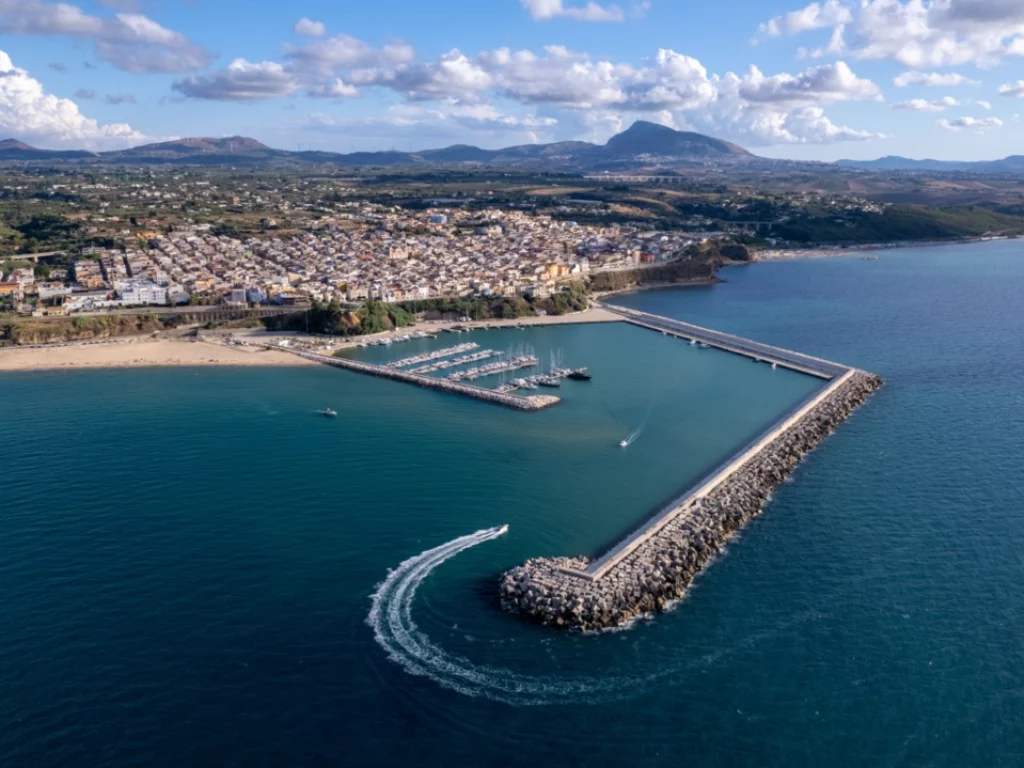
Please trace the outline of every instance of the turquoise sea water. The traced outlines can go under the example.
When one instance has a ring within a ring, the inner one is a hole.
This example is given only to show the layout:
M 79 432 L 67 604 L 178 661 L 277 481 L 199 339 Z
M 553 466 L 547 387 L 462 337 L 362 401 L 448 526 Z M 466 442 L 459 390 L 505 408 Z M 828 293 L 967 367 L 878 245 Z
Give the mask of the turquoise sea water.
M 0 766 L 520 765 L 1015 765 L 1022 761 L 1024 590 L 1021 466 L 1024 449 L 1024 252 L 1013 242 L 883 253 L 878 263 L 848 257 L 727 269 L 725 285 L 620 296 L 622 303 L 864 367 L 884 375 L 889 385 L 811 457 L 675 611 L 621 632 L 583 638 L 528 626 L 496 609 L 493 588 L 497 573 L 531 556 L 596 552 L 818 384 L 813 380 L 623 325 L 498 331 L 438 339 L 440 347 L 471 339 L 498 348 L 521 343 L 564 350 L 566 363 L 591 367 L 593 383 L 566 385 L 562 406 L 529 415 L 325 368 L 266 370 L 166 370 L 13 374 L 0 377 L 6 441 L 0 472 Z M 385 632 L 393 660 L 366 623 L 376 585 L 405 559 L 502 522 L 510 532 L 445 559 L 445 549 L 394 574 L 410 591 L 386 599 L 396 623 Z M 643 433 L 626 452 L 616 443 L 643 423 Z M 325 405 L 339 410 L 337 421 L 314 416 Z M 405 345 L 380 352 L 396 357 L 417 352 Z

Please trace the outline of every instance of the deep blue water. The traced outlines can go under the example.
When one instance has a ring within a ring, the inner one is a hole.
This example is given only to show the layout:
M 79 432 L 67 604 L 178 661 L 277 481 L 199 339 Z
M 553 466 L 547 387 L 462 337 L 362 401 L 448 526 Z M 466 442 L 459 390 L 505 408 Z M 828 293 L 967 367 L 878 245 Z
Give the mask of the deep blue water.
M 0 468 L 0 766 L 612 765 L 1019 765 L 1024 759 L 1024 544 L 1022 468 L 1024 461 L 1024 246 L 1011 242 L 887 252 L 875 263 L 853 257 L 756 265 L 726 270 L 724 286 L 638 293 L 619 302 L 867 368 L 886 377 L 887 387 L 811 457 L 675 611 L 621 632 L 583 638 L 529 626 L 496 610 L 492 588 L 498 572 L 530 556 L 596 552 L 817 384 L 810 379 L 622 325 L 485 332 L 471 338 L 501 348 L 512 342 L 565 350 L 566 362 L 591 367 L 595 382 L 566 388 L 564 404 L 539 414 L 523 414 L 330 369 L 121 371 L 0 376 L 5 449 Z M 392 661 L 366 622 L 375 586 L 404 559 L 498 523 L 510 523 L 508 535 L 469 548 L 431 571 L 403 605 L 418 628 Z M 642 423 L 645 431 L 626 452 L 616 442 Z M 313 414 L 327 404 L 340 410 L 336 422 Z

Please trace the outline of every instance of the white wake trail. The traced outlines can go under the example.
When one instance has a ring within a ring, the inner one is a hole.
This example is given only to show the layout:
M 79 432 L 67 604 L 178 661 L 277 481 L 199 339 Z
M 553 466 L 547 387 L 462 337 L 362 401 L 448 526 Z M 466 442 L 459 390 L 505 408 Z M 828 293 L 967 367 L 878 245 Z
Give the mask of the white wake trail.
M 372 605 L 367 622 L 373 629 L 376 641 L 386 650 L 390 659 L 411 674 L 425 676 L 445 687 L 470 696 L 480 696 L 513 704 L 550 704 L 602 700 L 637 694 L 641 678 L 599 678 L 520 675 L 510 670 L 476 665 L 467 660 L 445 652 L 420 631 L 412 617 L 412 607 L 417 589 L 435 568 L 465 550 L 500 537 L 508 530 L 503 526 L 479 531 L 426 551 L 403 562 L 387 576 L 371 597 Z

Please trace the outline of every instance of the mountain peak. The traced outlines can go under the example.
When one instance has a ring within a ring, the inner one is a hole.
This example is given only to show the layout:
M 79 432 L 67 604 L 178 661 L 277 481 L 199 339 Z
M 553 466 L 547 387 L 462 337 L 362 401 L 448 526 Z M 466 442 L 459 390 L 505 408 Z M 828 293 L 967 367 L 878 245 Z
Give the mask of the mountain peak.
M 15 139 L 10 138 L 5 140 L 0 141 L 0 149 L 12 150 L 35 151 L 36 148 Z
M 626 130 L 612 137 L 605 146 L 605 150 L 617 155 L 632 156 L 644 154 L 690 158 L 706 158 L 718 156 L 750 156 L 749 152 L 734 144 L 698 133 L 681 131 L 656 123 L 641 120 L 635 122 Z

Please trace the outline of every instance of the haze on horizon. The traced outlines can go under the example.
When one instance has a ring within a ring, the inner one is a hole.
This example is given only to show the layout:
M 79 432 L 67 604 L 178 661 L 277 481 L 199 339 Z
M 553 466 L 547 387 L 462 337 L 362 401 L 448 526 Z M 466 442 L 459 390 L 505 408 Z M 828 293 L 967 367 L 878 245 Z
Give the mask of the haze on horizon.
M 732 141 L 762 156 L 820 160 L 898 155 L 949 160 L 993 159 L 1016 153 L 1023 95 L 1024 3 L 995 0 L 826 0 L 808 5 L 740 0 L 695 12 L 672 0 L 609 2 L 593 0 L 501 0 L 490 5 L 454 0 L 425 5 L 406 0 L 385 0 L 352 8 L 315 0 L 283 8 L 220 0 L 217 4 L 140 0 L 0 0 L 0 136 L 47 148 L 114 149 L 183 136 L 247 135 L 281 149 L 368 150 L 419 150 L 461 143 L 487 148 L 575 139 L 601 143 L 639 119 Z

